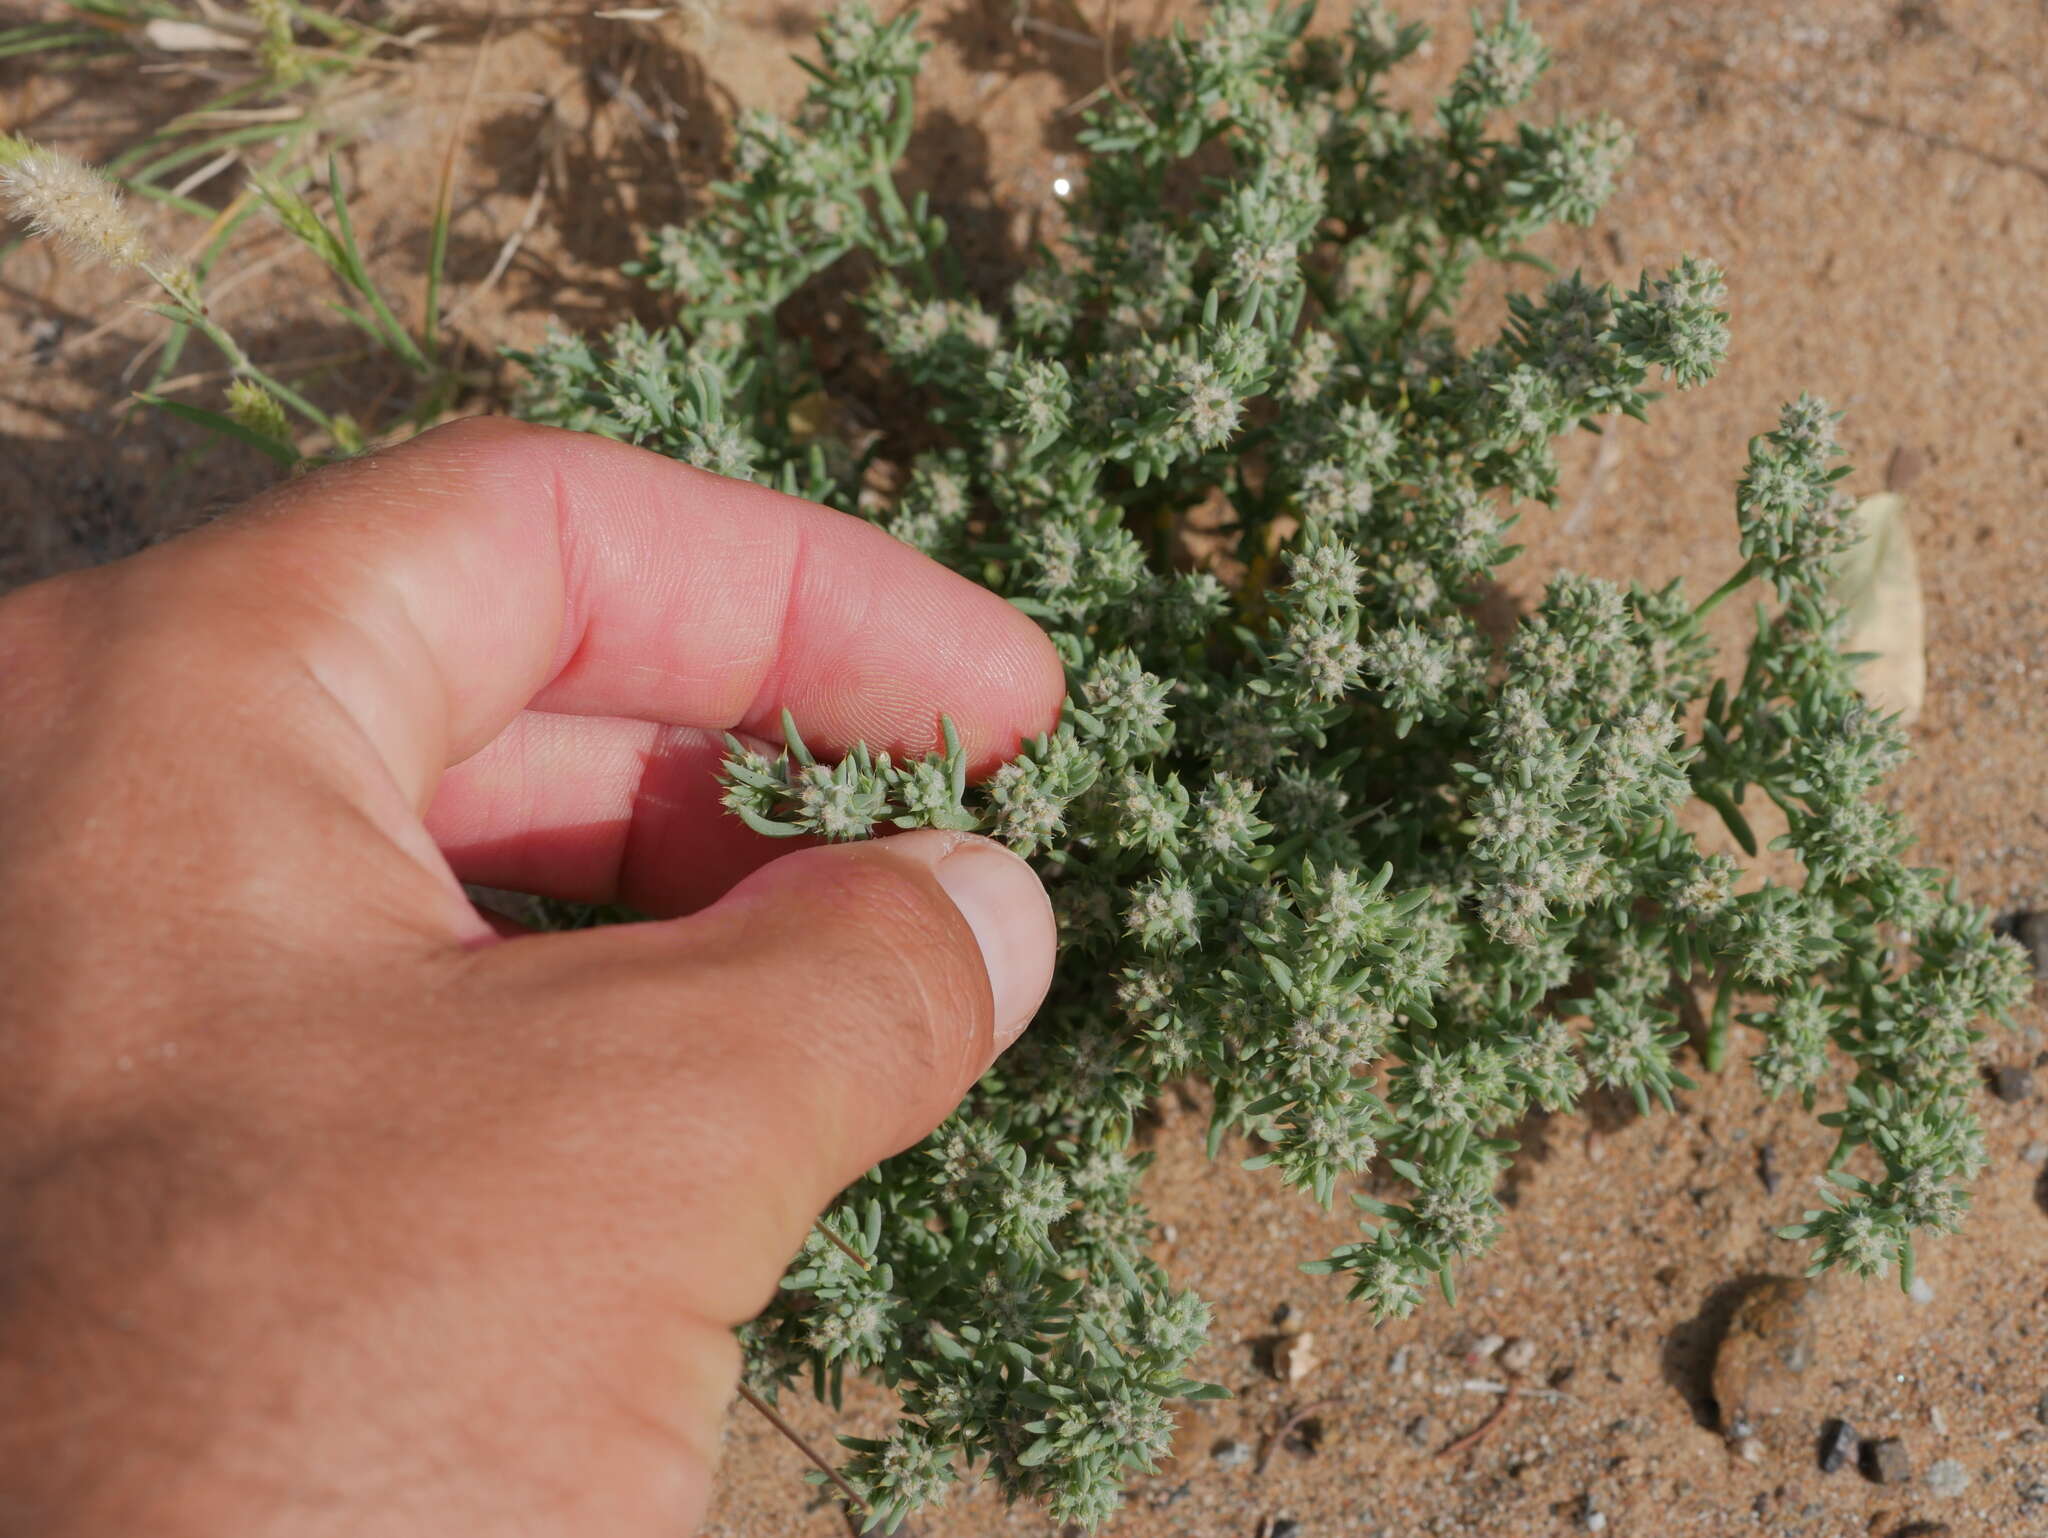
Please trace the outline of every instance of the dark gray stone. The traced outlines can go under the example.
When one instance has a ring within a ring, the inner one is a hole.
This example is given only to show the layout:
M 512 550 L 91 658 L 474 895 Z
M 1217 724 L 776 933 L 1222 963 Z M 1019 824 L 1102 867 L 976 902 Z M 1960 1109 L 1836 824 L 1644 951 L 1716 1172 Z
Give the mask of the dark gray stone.
M 2048 977 L 2048 912 L 2029 912 L 2018 915 L 2013 926 L 2013 934 L 2028 951 L 2037 976 Z
M 1224 1439 L 1212 1446 L 1211 1455 L 1220 1468 L 1227 1470 L 1239 1468 L 1251 1461 L 1254 1452 L 1247 1443 L 1234 1439 Z
M 1882 1485 L 1903 1484 L 1912 1478 L 1911 1460 L 1903 1440 L 1893 1437 L 1866 1441 L 1861 1448 L 1861 1469 L 1867 1479 Z
M 2023 1066 L 2005 1065 L 1992 1070 L 1990 1086 L 1995 1096 L 2005 1103 L 2016 1104 L 2032 1098 L 2034 1091 L 2034 1081 L 2031 1069 Z
M 1853 1426 L 1845 1420 L 1835 1417 L 1824 1424 L 1820 1437 L 1818 1453 L 1819 1466 L 1824 1473 L 1834 1473 L 1846 1466 L 1857 1453 L 1859 1439 Z

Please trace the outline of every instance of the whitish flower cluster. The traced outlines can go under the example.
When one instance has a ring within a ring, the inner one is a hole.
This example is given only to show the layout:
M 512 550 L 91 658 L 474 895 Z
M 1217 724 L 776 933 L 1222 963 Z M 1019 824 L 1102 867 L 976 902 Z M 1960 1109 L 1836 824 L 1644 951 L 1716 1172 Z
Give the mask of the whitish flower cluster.
M 154 259 L 153 246 L 124 205 L 120 188 L 106 175 L 66 154 L 0 132 L 0 209 L 26 225 L 31 234 L 50 237 L 84 262 L 137 268 Z
M 1627 138 L 1608 122 L 1496 125 L 1497 109 L 1526 98 L 1547 54 L 1513 9 L 1481 36 L 1431 119 L 1391 109 L 1380 77 L 1424 38 L 1368 2 L 1339 36 L 1307 36 L 1307 7 L 1214 0 L 1204 27 L 1137 45 L 1126 82 L 1095 110 L 1070 224 L 1007 288 L 958 271 L 942 225 L 887 174 L 907 139 L 917 42 L 854 5 L 828 23 L 817 83 L 792 123 L 747 122 L 733 180 L 696 224 L 655 234 L 637 270 L 680 301 L 674 325 L 536 348 L 525 410 L 833 503 L 997 589 L 1047 628 L 1070 673 L 1060 727 L 974 787 L 956 746 L 913 764 L 862 751 L 822 764 L 795 733 L 773 759 L 734 745 L 726 802 L 756 830 L 847 839 L 919 824 L 984 828 L 1037 860 L 1060 916 L 1064 962 L 1042 1016 L 930 1142 L 869 1174 L 826 1220 L 841 1246 L 814 1240 L 747 1339 L 753 1382 L 835 1395 L 849 1370 L 894 1387 L 905 1412 L 890 1437 L 854 1443 L 846 1475 L 885 1527 L 977 1472 L 1082 1524 L 1114 1513 L 1123 1481 L 1161 1456 L 1207 1312 L 1151 1259 L 1133 1128 L 1169 1082 L 1195 1080 L 1210 1105 L 1210 1140 L 1324 1202 L 1349 1193 L 1367 1220 L 1362 1239 L 1320 1262 L 1380 1316 L 1407 1313 L 1494 1238 L 1513 1125 L 1533 1111 L 1567 1112 L 1595 1084 L 1662 1106 L 1745 1039 L 1764 1087 L 1820 1106 L 1839 1135 L 1835 1199 L 1800 1227 L 1822 1264 L 1910 1265 L 1912 1233 L 1953 1228 L 1981 1154 L 1967 1107 L 1973 1042 L 2018 988 L 2016 960 L 1934 874 L 1902 863 L 1907 833 L 1872 793 L 1902 751 L 1897 729 L 1862 706 L 1838 648 L 1825 562 L 1843 543 L 1830 412 L 1803 397 L 1755 447 L 1736 497 L 1743 570 L 1709 598 L 1561 574 L 1503 641 L 1475 624 L 1476 597 L 1504 559 L 1507 503 L 1555 492 L 1557 436 L 1650 409 L 1653 374 L 1685 389 L 1710 375 L 1727 346 L 1720 271 L 1689 259 L 1624 291 L 1571 274 L 1513 299 L 1499 334 L 1468 350 L 1450 328 L 1468 277 L 1553 219 L 1588 220 L 1619 174 Z M 844 441 L 795 408 L 824 384 L 779 323 L 797 289 L 830 306 L 855 273 L 870 355 L 834 376 L 893 369 L 872 436 Z M 1680 813 L 1701 800 L 1755 853 L 1742 804 L 1754 792 L 1783 807 L 1801 876 L 1751 887 L 1734 860 L 1702 852 Z M 1735 681 L 1715 682 L 1702 612 L 1758 576 L 1785 597 Z M 1705 1036 L 1688 1041 L 1679 1005 L 1695 987 L 1713 999 Z

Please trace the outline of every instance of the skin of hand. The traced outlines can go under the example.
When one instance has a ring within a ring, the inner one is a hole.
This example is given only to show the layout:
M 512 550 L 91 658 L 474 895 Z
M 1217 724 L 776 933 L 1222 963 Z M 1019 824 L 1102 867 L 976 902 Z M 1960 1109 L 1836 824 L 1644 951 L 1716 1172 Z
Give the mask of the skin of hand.
M 950 714 L 979 773 L 1057 720 L 1063 674 L 1043 633 L 1015 609 L 858 520 L 593 437 L 480 419 L 294 481 L 214 524 L 112 566 L 38 583 L 0 604 L 0 1534 L 259 1538 L 683 1534 L 699 1520 L 738 1358 L 731 1329 L 761 1309 L 818 1212 L 843 1185 L 936 1126 L 1030 1017 L 1051 981 L 1055 923 L 1030 868 L 987 840 L 935 831 L 791 853 L 720 811 L 713 774 L 726 729 L 767 742 L 787 707 L 822 753 L 860 742 L 921 754 Z M 466 900 L 461 881 L 637 907 L 651 922 L 562 934 L 509 934 Z

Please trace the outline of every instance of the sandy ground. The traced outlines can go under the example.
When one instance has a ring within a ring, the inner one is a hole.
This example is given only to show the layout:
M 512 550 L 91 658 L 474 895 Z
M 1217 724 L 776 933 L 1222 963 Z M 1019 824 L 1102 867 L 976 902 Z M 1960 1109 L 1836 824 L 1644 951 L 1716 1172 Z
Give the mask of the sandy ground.
M 1201 1367 L 1239 1397 L 1188 1414 L 1174 1464 L 1139 1483 L 1114 1531 L 1129 1538 L 1541 1533 L 2048 1534 L 2048 1302 L 2048 1178 L 2021 1150 L 2048 1137 L 2048 1104 L 1982 1099 L 1991 1160 L 1966 1233 L 1925 1252 L 1926 1300 L 1846 1282 L 1821 1296 L 1815 1362 L 1745 1460 L 1713 1428 L 1705 1375 L 1713 1343 L 1745 1285 L 1799 1262 L 1770 1232 L 1807 1206 L 1824 1136 L 1730 1074 L 1663 1118 L 1598 1105 L 1588 1119 L 1530 1127 L 1503 1243 L 1465 1276 L 1462 1302 L 1377 1331 L 1294 1264 L 1345 1238 L 1348 1225 L 1199 1150 L 1199 1116 L 1183 1112 L 1152 1133 L 1162 1258 L 1218 1303 L 1218 1329 Z M 1597 471 L 1591 441 L 1571 446 L 1560 507 L 1527 509 L 1528 550 L 1506 579 L 1526 599 L 1556 565 L 1712 587 L 1734 564 L 1730 491 L 1746 439 L 1803 387 L 1843 405 L 1863 491 L 1902 446 L 1925 461 L 1911 500 L 1930 617 L 1929 702 L 1896 797 L 1969 896 L 2003 911 L 2047 906 L 2048 532 L 2048 6 L 2016 0 L 1690 0 L 1539 0 L 1526 6 L 1560 58 L 1539 110 L 1613 110 L 1637 130 L 1640 153 L 1600 226 L 1550 239 L 1546 255 L 1617 280 L 1691 250 L 1730 270 L 1736 346 L 1718 382 L 1616 439 L 1620 453 Z M 537 196 L 540 214 L 504 277 L 462 315 L 477 354 L 533 336 L 550 311 L 583 325 L 656 309 L 614 273 L 634 223 L 674 216 L 709 169 L 736 108 L 793 102 L 802 79 L 787 61 L 815 7 L 732 3 L 716 35 L 501 11 L 467 127 L 453 293 L 474 285 Z M 199 447 L 182 427 L 111 405 L 155 322 L 120 309 L 121 291 L 27 251 L 0 267 L 0 582 L 106 555 L 201 516 L 263 480 L 262 467 Z M 915 164 L 983 271 L 998 272 L 1048 207 L 1051 177 L 1080 168 L 1064 109 L 1102 81 L 1101 51 L 1016 27 L 1009 0 L 938 0 Z M 438 51 L 340 106 L 362 135 L 351 154 L 372 246 L 402 293 L 418 283 L 434 163 L 453 129 L 477 25 L 455 21 Z M 167 114 L 165 85 L 124 68 L 64 76 L 0 63 L 0 123 L 103 154 Z M 306 275 L 287 259 L 251 272 L 225 301 L 259 357 L 315 362 L 301 374 L 335 402 L 394 388 L 373 363 L 316 361 L 349 343 L 306 305 Z M 741 1408 L 708 1530 L 725 1538 L 838 1534 L 845 1524 L 803 1486 L 797 1453 Z M 1900 1485 L 1818 1470 L 1813 1444 L 1827 1416 L 1905 1443 L 1916 1477 Z M 1042 1533 L 1048 1522 L 979 1493 L 918 1522 L 920 1534 Z M 1488 1335 L 1527 1337 L 1536 1359 L 1515 1400 L 1476 1447 L 1442 1452 L 1494 1410 L 1504 1373 L 1472 1347 Z M 1260 1365 L 1280 1305 L 1314 1333 L 1321 1363 L 1298 1384 L 1280 1385 Z M 1283 1414 L 1311 1404 L 1312 1448 L 1279 1448 L 1263 1472 L 1214 1451 L 1232 1440 L 1256 1450 Z M 1469 29 L 1457 6 L 1407 5 L 1440 31 L 1418 85 L 1447 74 Z M 835 1417 L 816 1405 L 793 1412 L 809 1436 L 874 1430 L 884 1407 L 871 1395 Z M 2043 1045 L 2039 996 L 1987 1061 L 2030 1063 Z M 1155 26 L 1150 0 L 1127 0 L 1119 24 Z M 1951 1459 L 1969 1482 L 1924 1477 Z

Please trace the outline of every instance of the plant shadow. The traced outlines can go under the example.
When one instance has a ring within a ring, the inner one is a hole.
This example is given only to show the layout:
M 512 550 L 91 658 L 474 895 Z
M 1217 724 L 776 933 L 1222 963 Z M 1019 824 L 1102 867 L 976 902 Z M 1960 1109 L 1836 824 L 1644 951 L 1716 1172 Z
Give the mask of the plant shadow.
M 202 524 L 279 480 L 280 467 L 257 451 L 135 399 L 150 377 L 133 335 L 110 335 L 88 342 L 94 317 L 43 305 L 54 346 L 0 375 L 0 409 L 12 426 L 0 447 L 8 471 L 6 496 L 0 500 L 0 591 L 60 573 L 116 560 Z M 388 355 L 365 346 L 361 333 L 309 304 L 298 318 L 266 327 L 251 349 L 260 363 L 332 410 L 354 410 L 368 427 L 393 419 L 408 406 L 419 379 Z M 163 391 L 172 399 L 205 409 L 223 410 L 227 371 L 209 348 L 189 348 Z

